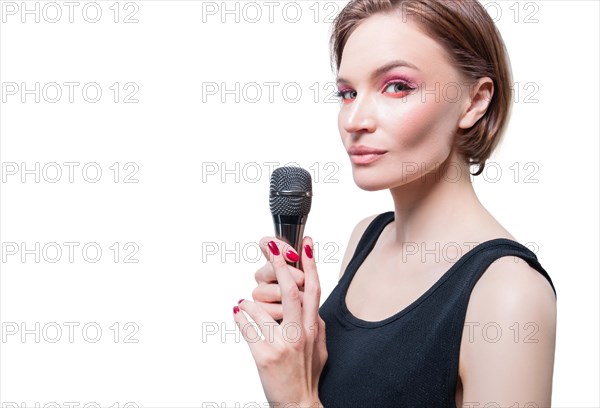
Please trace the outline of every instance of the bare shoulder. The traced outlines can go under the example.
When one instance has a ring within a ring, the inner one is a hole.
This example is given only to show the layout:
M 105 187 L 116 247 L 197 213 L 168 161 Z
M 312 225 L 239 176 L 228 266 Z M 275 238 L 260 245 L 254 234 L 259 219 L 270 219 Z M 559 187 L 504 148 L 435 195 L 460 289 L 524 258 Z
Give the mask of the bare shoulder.
M 464 388 L 464 398 L 475 401 L 496 401 L 499 405 L 534 401 L 540 406 L 549 406 L 551 394 L 556 332 L 556 297 L 548 280 L 524 260 L 514 256 L 504 256 L 493 262 L 483 274 L 474 287 L 468 304 L 461 346 L 460 375 Z M 502 395 L 507 401 L 493 400 Z
M 484 310 L 500 306 L 507 310 L 524 307 L 529 308 L 536 305 L 547 306 L 555 305 L 556 301 L 555 294 L 548 280 L 538 271 L 529 265 L 524 259 L 514 256 L 503 256 L 492 263 L 483 274 L 474 287 L 471 296 L 469 305 L 478 306 L 477 310 Z
M 490 322 L 495 322 L 504 326 L 502 328 L 506 335 L 517 335 L 517 330 L 521 331 L 520 335 L 525 335 L 524 330 L 531 332 L 541 330 L 546 342 L 554 338 L 556 322 L 556 296 L 548 280 L 538 271 L 532 267 L 524 259 L 514 256 L 505 256 L 498 259 L 489 266 L 475 285 L 471 294 L 466 314 L 466 321 L 479 322 L 483 325 Z
M 358 222 L 354 228 L 350 236 L 342 262 L 339 277 L 340 280 L 346 268 L 355 251 L 359 241 L 368 226 L 379 214 L 374 214 L 367 217 Z

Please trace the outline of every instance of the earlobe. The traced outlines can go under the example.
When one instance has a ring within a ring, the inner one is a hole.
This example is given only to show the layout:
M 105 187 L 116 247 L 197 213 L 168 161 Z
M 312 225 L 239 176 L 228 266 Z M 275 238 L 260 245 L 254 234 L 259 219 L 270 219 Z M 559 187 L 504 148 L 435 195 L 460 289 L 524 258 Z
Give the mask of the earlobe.
M 487 77 L 483 77 L 473 84 L 471 88 L 470 99 L 469 97 L 467 109 L 464 113 L 459 123 L 459 127 L 463 129 L 469 129 L 484 115 L 488 108 L 494 93 L 494 85 L 492 80 Z

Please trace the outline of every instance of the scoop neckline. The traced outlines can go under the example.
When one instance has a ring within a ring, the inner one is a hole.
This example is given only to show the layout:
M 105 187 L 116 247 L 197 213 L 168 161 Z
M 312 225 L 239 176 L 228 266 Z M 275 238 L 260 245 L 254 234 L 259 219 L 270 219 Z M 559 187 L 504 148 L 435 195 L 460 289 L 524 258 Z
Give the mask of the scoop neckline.
M 399 311 L 388 317 L 382 320 L 376 321 L 369 321 L 358 318 L 348 309 L 346 302 L 346 297 L 350 284 L 359 268 L 375 246 L 381 234 L 387 225 L 394 220 L 393 211 L 381 215 L 391 214 L 390 219 L 385 221 L 375 232 L 376 236 L 367 242 L 370 247 L 360 262 L 353 263 L 350 261 L 349 266 L 352 265 L 352 269 L 347 269 L 346 272 L 350 272 L 349 278 L 344 281 L 339 299 L 339 305 L 338 310 L 346 321 L 356 326 L 364 328 L 374 328 L 383 326 L 396 320 L 410 312 L 437 290 L 456 270 L 470 258 L 482 250 L 492 246 L 505 244 L 516 245 L 526 250 L 532 252 L 528 248 L 513 240 L 506 238 L 496 238 L 481 242 L 466 252 L 453 264 L 449 267 L 432 286 L 411 303 Z

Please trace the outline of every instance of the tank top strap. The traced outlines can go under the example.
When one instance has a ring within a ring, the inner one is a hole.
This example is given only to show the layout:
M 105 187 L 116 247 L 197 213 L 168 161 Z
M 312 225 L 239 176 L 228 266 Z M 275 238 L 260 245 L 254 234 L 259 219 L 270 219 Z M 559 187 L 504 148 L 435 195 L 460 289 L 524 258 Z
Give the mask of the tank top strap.
M 522 259 L 527 262 L 529 266 L 536 270 L 546 278 L 551 286 L 556 296 L 556 290 L 551 278 L 547 272 L 540 263 L 535 253 L 530 249 L 518 242 L 507 238 L 498 238 L 486 241 L 478 245 L 471 252 L 471 259 L 468 260 L 471 265 L 471 269 L 474 273 L 462 276 L 468 280 L 468 288 L 472 290 L 478 280 L 492 263 L 502 257 L 507 256 L 514 256 Z
M 440 279 L 436 286 L 451 278 L 462 280 L 467 280 L 466 284 L 471 291 L 475 284 L 492 262 L 504 256 L 515 256 L 524 260 L 533 268 L 542 274 L 549 282 L 556 296 L 556 290 L 549 275 L 539 262 L 535 253 L 519 242 L 505 238 L 497 238 L 480 243 L 463 255 L 451 270 Z M 358 268 L 373 248 L 385 226 L 394 220 L 394 210 L 378 214 L 369 224 L 362 235 L 341 279 L 340 283 L 347 284 L 352 279 Z M 455 270 L 462 268 L 468 262 L 471 273 L 465 274 L 454 274 Z
M 389 211 L 377 215 L 369 224 L 363 233 L 357 245 L 354 253 L 348 264 L 340 282 L 348 280 L 352 278 L 357 269 L 374 247 L 381 233 L 387 224 L 394 220 L 394 211 Z

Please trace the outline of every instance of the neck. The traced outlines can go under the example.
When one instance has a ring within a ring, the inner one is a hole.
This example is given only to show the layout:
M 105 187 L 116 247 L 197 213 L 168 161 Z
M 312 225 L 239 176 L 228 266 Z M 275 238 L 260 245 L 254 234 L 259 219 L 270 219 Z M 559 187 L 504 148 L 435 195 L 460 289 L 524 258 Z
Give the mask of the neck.
M 446 161 L 428 173 L 408 183 L 390 189 L 394 202 L 395 218 L 391 245 L 401 248 L 408 244 L 419 245 L 423 243 L 448 242 L 458 239 L 461 231 L 469 230 L 477 227 L 473 220 L 486 211 L 478 199 L 472 185 L 468 165 L 459 160 L 452 154 Z

